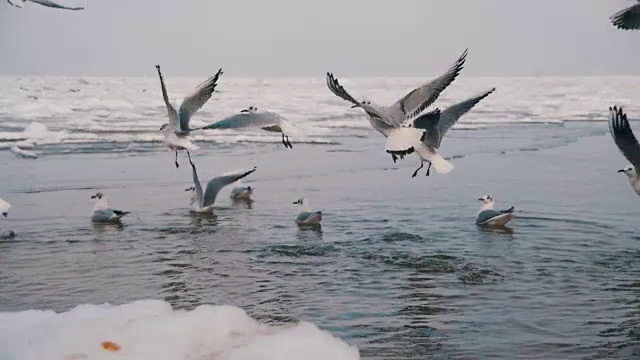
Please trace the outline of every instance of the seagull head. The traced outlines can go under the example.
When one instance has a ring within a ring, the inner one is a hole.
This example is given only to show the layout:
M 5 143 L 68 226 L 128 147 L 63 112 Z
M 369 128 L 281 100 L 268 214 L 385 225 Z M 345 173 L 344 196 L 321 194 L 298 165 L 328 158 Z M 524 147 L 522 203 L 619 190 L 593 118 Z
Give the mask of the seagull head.
M 364 99 L 359 103 L 361 104 L 355 104 L 351 106 L 351 108 L 355 108 L 365 106 L 370 106 L 371 104 L 370 100 Z
M 251 106 L 249 108 L 241 110 L 240 112 L 243 113 L 253 113 L 257 111 L 257 107 Z
M 635 172 L 635 170 L 633 166 L 628 166 L 624 168 L 617 171 L 619 173 L 623 173 L 629 177 L 630 177 L 634 176 Z
M 2 214 L 5 218 L 8 217 L 8 212 L 3 212 Z
M 493 202 L 493 198 L 491 194 L 485 194 L 485 195 L 479 198 L 478 200 L 481 201 L 486 204 L 491 203 Z
M 96 193 L 95 195 L 91 196 L 91 199 L 95 199 L 99 200 L 100 199 L 103 197 L 103 194 L 100 192 Z

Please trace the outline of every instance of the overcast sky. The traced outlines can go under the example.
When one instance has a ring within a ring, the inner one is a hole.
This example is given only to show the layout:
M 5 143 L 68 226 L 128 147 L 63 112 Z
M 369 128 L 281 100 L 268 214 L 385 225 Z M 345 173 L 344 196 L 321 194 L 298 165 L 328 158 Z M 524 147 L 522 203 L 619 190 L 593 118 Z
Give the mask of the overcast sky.
M 444 70 L 468 47 L 469 51 L 465 74 L 472 76 L 603 75 L 640 75 L 640 31 L 621 31 L 611 26 L 608 17 L 616 11 L 633 3 L 628 0 L 267 0 L 89 0 L 87 10 L 76 12 L 52 9 L 28 2 L 23 9 L 17 9 L 0 0 L 0 74 L 97 75 L 153 75 L 157 62 L 173 76 L 209 75 L 219 67 L 223 67 L 226 76 L 323 76 L 327 70 L 343 76 L 411 76 L 434 75 Z M 67 5 L 82 5 L 85 0 L 58 0 Z

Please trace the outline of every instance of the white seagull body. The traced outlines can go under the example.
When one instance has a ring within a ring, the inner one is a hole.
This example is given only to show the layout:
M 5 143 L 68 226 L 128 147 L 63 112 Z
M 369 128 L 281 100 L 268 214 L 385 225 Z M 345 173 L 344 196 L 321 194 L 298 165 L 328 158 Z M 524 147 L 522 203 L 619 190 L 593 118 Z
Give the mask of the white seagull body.
M 180 167 L 177 160 L 178 150 L 184 150 L 188 152 L 197 150 L 198 146 L 192 143 L 188 136 L 190 132 L 189 123 L 191 118 L 211 97 L 216 87 L 219 77 L 222 73 L 222 69 L 219 69 L 217 73 L 199 85 L 192 94 L 184 98 L 177 111 L 175 107 L 170 103 L 164 80 L 159 65 L 155 65 L 157 70 L 161 85 L 163 99 L 168 112 L 169 122 L 162 125 L 160 131 L 163 133 L 165 142 L 169 148 L 175 151 L 175 166 Z
M 637 140 L 632 131 L 626 114 L 622 109 L 615 107 L 609 108 L 610 114 L 609 125 L 611 134 L 615 143 L 623 155 L 631 164 L 631 166 L 617 171 L 624 173 L 628 178 L 632 188 L 636 194 L 640 195 L 640 145 Z
M 230 172 L 214 178 L 209 181 L 204 192 L 198 176 L 195 164 L 192 161 L 190 155 L 188 155 L 190 163 L 192 167 L 192 171 L 194 186 L 187 189 L 184 191 L 191 191 L 190 205 L 192 206 L 192 210 L 197 213 L 212 213 L 214 208 L 213 208 L 217 195 L 224 187 L 233 183 L 251 174 L 256 171 L 256 167 L 249 170 Z
M 50 0 L 7 0 L 8 3 L 18 8 L 22 8 L 25 2 L 29 1 L 47 7 L 75 11 L 80 10 L 84 10 L 86 6 L 86 0 L 85 3 L 85 7 L 74 7 L 66 6 L 62 5 Z
M 240 113 L 232 115 L 226 118 L 206 126 L 200 129 L 206 130 L 209 129 L 229 129 L 258 128 L 272 132 L 277 132 L 282 134 L 282 142 L 285 147 L 292 149 L 293 147 L 288 138 L 291 134 L 291 126 L 287 120 L 282 116 L 274 112 L 265 111 L 259 112 L 257 107 L 251 106 L 249 108 L 241 110 Z
M 96 201 L 92 214 L 91 218 L 92 222 L 101 223 L 115 223 L 119 222 L 122 217 L 130 213 L 112 208 L 108 205 L 106 197 L 100 192 L 90 197 Z
M 0 199 L 0 214 L 5 217 L 8 217 L 8 211 L 13 206 L 1 198 Z
M 621 10 L 617 12 L 610 17 L 611 23 L 619 29 L 626 30 L 640 30 L 640 0 L 638 0 L 638 3 Z

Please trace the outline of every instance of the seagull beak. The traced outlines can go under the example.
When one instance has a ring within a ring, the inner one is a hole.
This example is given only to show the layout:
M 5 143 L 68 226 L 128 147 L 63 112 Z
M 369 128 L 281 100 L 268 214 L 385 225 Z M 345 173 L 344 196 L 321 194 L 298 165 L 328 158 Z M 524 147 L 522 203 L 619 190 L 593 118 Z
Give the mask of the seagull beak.
M 623 169 L 621 169 L 616 172 L 618 173 L 623 173 L 626 171 Z
M 185 191 L 190 191 L 191 189 L 192 188 L 188 188 L 183 191 L 187 192 Z
M 250 111 L 248 109 L 244 109 L 239 112 L 244 113 L 246 113 Z
M 482 198 L 478 198 L 479 201 L 484 201 L 484 199 Z
M 8 213 L 7 212 L 3 212 L 2 214 L 5 218 L 8 217 Z
M 353 108 L 361 107 L 361 105 L 357 104 L 355 104 L 350 107 Z
M 91 196 L 91 199 L 95 199 L 97 197 L 95 196 Z

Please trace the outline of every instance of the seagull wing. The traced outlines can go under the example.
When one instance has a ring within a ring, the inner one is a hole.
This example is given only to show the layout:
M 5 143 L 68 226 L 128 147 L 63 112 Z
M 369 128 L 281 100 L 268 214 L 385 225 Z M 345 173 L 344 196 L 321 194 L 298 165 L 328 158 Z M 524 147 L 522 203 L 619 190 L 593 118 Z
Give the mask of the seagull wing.
M 640 2 L 617 12 L 610 17 L 610 20 L 614 26 L 615 26 L 619 29 L 628 30 L 636 30 L 640 29 Z
M 156 65 L 156 67 L 160 81 L 161 85 L 163 99 L 168 112 L 169 120 L 169 126 L 177 130 L 178 122 L 178 115 L 175 109 L 169 100 L 167 91 L 163 76 L 159 65 Z
M 8 210 L 12 207 L 11 204 L 10 204 L 4 200 L 0 198 L 0 213 L 8 212 Z
M 181 131 L 188 131 L 190 118 L 210 99 L 216 87 L 219 76 L 223 74 L 222 69 L 219 69 L 217 73 L 199 85 L 193 93 L 185 98 L 180 107 L 179 112 L 179 117 L 180 121 L 179 125 Z
M 18 8 L 22 8 L 25 0 L 17 0 L 17 1 L 15 4 L 13 1 L 9 0 L 7 0 L 8 3 L 13 6 Z
M 196 193 L 196 198 L 198 202 L 199 207 L 202 208 L 203 206 L 203 190 L 200 182 L 198 176 L 195 164 L 191 161 L 193 181 Z
M 436 147 L 440 146 L 442 139 L 446 133 L 461 117 L 472 109 L 475 105 L 495 91 L 495 88 L 492 89 L 483 93 L 458 103 L 451 106 L 442 111 L 438 125 L 439 135 L 439 140 Z
M 250 170 L 238 171 L 231 172 L 214 178 L 210 180 L 205 191 L 204 197 L 203 208 L 214 204 L 216 198 L 220 190 L 226 186 L 235 182 L 251 174 L 256 171 L 256 166 Z
M 626 115 L 621 108 L 614 107 L 612 110 L 610 107 L 610 117 L 609 121 L 610 131 L 617 146 L 626 159 L 634 166 L 636 172 L 640 177 L 640 145 L 633 133 Z
M 284 121 L 286 121 L 284 117 L 276 113 L 270 112 L 264 112 L 260 113 L 243 113 L 235 114 L 226 118 L 206 126 L 201 129 L 230 129 L 253 128 L 260 128 L 278 125 Z
M 65 6 L 49 0 L 28 0 L 30 1 L 47 7 L 60 9 L 77 11 L 78 10 L 84 10 L 84 7 L 71 7 Z
M 389 110 L 390 116 L 395 123 L 399 124 L 408 119 L 414 118 L 416 116 L 438 99 L 441 93 L 454 81 L 461 71 L 465 62 L 468 51 L 467 48 L 449 70 L 437 78 L 413 90 L 395 103 Z
M 343 86 L 339 83 L 337 77 L 336 79 L 332 73 L 327 72 L 327 85 L 330 91 L 335 95 L 353 104 L 357 107 L 361 108 L 371 117 L 386 123 L 389 125 L 397 125 L 399 124 L 394 124 L 388 121 L 385 116 L 378 111 L 373 107 L 364 105 L 358 101 L 345 90 Z

